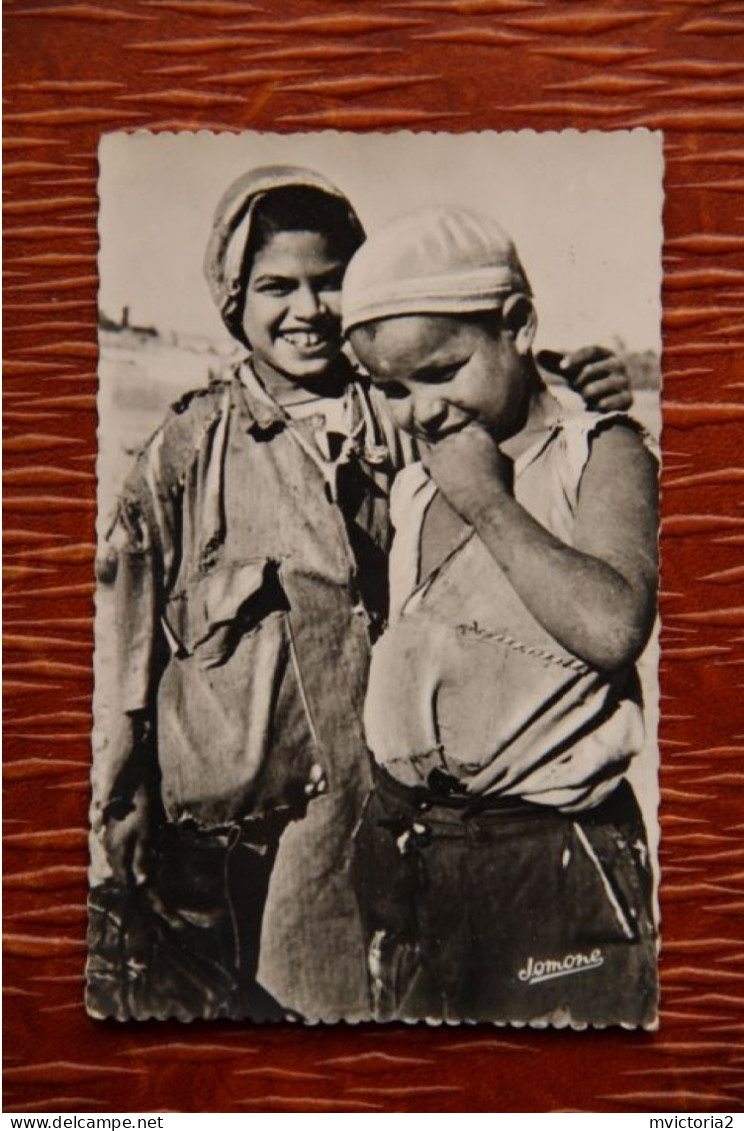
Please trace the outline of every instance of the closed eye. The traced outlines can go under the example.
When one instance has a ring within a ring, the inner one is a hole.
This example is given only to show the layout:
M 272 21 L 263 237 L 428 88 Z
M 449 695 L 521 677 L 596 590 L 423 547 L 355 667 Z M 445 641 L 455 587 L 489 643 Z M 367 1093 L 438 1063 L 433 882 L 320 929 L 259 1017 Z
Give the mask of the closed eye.
M 391 400 L 401 400 L 409 396 L 409 391 L 400 383 L 393 381 L 385 382 L 379 386 L 386 397 Z
M 415 373 L 415 381 L 426 384 L 437 384 L 444 383 L 454 378 L 464 363 L 464 362 L 450 363 L 445 366 L 429 367 Z

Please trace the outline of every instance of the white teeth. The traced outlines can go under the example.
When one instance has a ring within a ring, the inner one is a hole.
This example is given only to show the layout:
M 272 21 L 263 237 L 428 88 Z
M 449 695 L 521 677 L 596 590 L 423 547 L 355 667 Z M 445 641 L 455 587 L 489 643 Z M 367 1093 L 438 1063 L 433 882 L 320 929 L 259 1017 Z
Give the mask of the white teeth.
M 294 331 L 290 332 L 286 332 L 283 336 L 288 342 L 294 346 L 301 348 L 312 348 L 317 346 L 324 342 L 325 338 L 319 333 L 311 331 Z

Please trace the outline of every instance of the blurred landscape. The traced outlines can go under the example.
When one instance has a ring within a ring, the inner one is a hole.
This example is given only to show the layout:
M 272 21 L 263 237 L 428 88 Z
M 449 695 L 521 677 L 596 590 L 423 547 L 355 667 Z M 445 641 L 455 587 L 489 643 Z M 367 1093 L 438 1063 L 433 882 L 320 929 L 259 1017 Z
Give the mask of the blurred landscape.
M 205 385 L 222 371 L 235 354 L 235 348 L 201 336 L 182 333 L 161 334 L 156 328 L 129 325 L 126 307 L 118 324 L 102 314 L 99 329 L 99 385 L 98 526 L 99 536 L 104 536 L 120 489 L 134 457 L 161 423 L 169 407 L 188 391 Z

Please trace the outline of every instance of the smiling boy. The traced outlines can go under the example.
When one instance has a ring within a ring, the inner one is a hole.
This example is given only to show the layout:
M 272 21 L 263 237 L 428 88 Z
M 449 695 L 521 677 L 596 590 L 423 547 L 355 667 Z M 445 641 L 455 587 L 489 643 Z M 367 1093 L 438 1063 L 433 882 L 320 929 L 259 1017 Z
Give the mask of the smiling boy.
M 316 393 L 319 378 L 329 384 L 328 365 L 338 357 L 341 346 L 340 323 L 334 311 L 346 264 L 341 254 L 329 255 L 326 236 L 317 232 L 276 231 L 272 236 L 271 243 L 256 255 L 254 268 L 248 279 L 246 301 L 242 322 L 243 335 L 259 359 L 256 363 L 257 374 L 280 394 L 299 384 L 311 382 Z M 331 391 L 337 394 L 337 377 Z
M 379 1018 L 654 1024 L 656 1003 L 656 957 L 645 830 L 625 771 L 644 741 L 640 692 L 634 666 L 654 623 L 656 590 L 656 465 L 635 425 L 622 415 L 567 414 L 544 387 L 531 353 L 537 321 L 528 280 L 510 238 L 492 221 L 452 209 L 429 209 L 374 234 L 352 260 L 344 282 L 344 324 L 355 352 L 384 393 L 397 425 L 418 438 L 422 462 L 401 473 L 392 492 L 391 625 L 374 649 L 364 722 L 377 776 L 356 840 L 356 884 L 366 931 L 373 996 Z

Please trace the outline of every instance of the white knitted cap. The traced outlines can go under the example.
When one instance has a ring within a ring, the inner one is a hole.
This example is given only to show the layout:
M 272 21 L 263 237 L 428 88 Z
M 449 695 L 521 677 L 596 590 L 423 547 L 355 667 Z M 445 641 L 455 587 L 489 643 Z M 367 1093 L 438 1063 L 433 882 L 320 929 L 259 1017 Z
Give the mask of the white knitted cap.
M 342 296 L 343 329 L 347 333 L 357 325 L 382 318 L 407 314 L 464 314 L 498 308 L 509 294 L 516 292 L 530 294 L 531 290 L 513 241 L 494 220 L 451 207 L 432 207 L 396 219 L 372 234 L 351 259 L 344 280 Z

